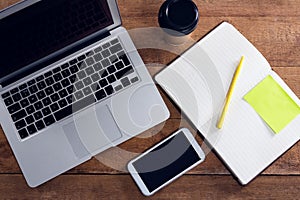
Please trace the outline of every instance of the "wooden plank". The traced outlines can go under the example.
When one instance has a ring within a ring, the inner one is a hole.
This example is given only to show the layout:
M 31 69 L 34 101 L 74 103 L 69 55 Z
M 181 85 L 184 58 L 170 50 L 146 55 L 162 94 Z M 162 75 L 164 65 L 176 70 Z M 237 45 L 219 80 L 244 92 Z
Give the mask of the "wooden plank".
M 30 189 L 26 184 L 23 178 L 19 175 L 0 175 L 0 189 L 1 199 L 146 199 L 141 193 L 129 175 L 63 175 L 35 189 Z M 299 193 L 300 187 L 299 183 L 300 177 L 298 176 L 288 178 L 285 176 L 265 176 L 259 177 L 252 182 L 246 187 L 241 186 L 230 176 L 197 176 L 185 175 L 158 192 L 153 197 L 147 197 L 147 199 L 256 199 L 297 199 L 300 197 Z
M 196 30 L 192 33 L 191 37 L 194 41 L 198 40 L 223 21 L 227 21 L 233 24 L 249 41 L 253 43 L 256 47 L 266 58 L 269 62 L 271 66 L 294 67 L 300 67 L 300 58 L 298 55 L 300 51 L 300 17 L 222 17 L 202 17 Z M 124 25 L 131 33 L 132 29 L 135 31 L 137 27 L 141 28 L 158 27 L 157 18 L 155 17 L 134 17 L 132 18 L 123 18 Z M 143 57 L 145 61 L 154 62 L 161 64 L 166 64 L 172 61 L 176 56 L 166 56 L 159 51 L 151 51 L 154 53 L 146 55 Z M 142 40 L 142 36 L 135 37 L 132 37 L 136 44 L 137 43 Z M 161 42 L 163 42 L 163 38 L 161 38 L 159 34 L 156 33 L 155 38 Z M 149 40 L 151 41 L 149 45 L 152 45 L 153 40 Z
M 261 1 L 259 0 L 244 1 L 234 0 L 226 1 L 212 0 L 206 1 L 194 0 L 196 3 L 200 12 L 200 18 L 210 16 L 214 17 L 237 16 L 258 16 L 262 17 L 267 16 L 299 16 L 300 12 L 298 8 L 300 7 L 300 2 L 297 0 L 276 0 L 278 1 L 266 0 Z M 150 1 L 152 0 L 138 0 L 134 1 L 126 0 L 120 0 L 119 4 L 121 12 L 124 17 L 131 17 L 135 16 L 142 17 L 153 17 L 153 11 L 155 11 L 155 17 L 158 13 L 158 11 L 164 0 Z

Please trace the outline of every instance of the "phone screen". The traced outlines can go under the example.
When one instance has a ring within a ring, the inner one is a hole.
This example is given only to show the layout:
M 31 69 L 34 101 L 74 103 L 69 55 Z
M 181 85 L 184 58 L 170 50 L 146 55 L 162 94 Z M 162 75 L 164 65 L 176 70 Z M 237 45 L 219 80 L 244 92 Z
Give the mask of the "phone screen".
M 201 160 L 198 154 L 188 140 L 183 132 L 180 132 L 164 142 L 144 156 L 132 163 L 137 172 L 147 188 L 149 192 L 153 192 L 153 191 L 191 166 L 195 163 Z

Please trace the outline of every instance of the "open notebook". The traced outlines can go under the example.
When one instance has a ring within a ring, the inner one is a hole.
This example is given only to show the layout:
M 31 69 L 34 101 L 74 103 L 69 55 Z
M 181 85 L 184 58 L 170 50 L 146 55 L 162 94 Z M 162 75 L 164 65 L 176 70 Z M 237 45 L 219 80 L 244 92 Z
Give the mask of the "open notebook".
M 156 76 L 156 80 L 203 135 L 207 141 L 215 150 L 242 184 L 246 184 L 250 181 L 293 145 L 300 139 L 300 114 L 291 120 L 286 127 L 276 135 L 272 130 L 256 111 L 243 97 L 247 94 L 269 75 L 279 84 L 295 103 L 299 107 L 300 101 L 284 82 L 271 68 L 268 62 L 258 50 L 239 32 L 231 25 L 224 22 L 206 36 Z M 229 109 L 222 130 L 215 128 L 223 106 L 224 100 L 234 73 L 242 55 L 245 55 L 245 62 L 237 83 Z

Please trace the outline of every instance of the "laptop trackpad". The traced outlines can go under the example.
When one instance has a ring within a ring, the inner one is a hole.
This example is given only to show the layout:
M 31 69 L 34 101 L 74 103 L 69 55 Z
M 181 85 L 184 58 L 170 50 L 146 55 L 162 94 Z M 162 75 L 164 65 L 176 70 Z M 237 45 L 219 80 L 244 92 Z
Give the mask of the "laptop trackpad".
M 72 122 L 76 128 L 76 131 L 82 143 L 88 151 L 92 154 L 96 151 L 106 146 L 113 146 L 113 142 L 121 137 L 122 135 L 108 107 L 106 106 L 100 106 L 95 109 L 89 109 L 78 114 L 78 116 L 74 116 L 74 122 Z M 69 124 L 65 126 L 71 126 Z M 66 133 L 66 129 L 64 128 L 64 129 Z M 71 146 L 72 144 L 70 140 Z

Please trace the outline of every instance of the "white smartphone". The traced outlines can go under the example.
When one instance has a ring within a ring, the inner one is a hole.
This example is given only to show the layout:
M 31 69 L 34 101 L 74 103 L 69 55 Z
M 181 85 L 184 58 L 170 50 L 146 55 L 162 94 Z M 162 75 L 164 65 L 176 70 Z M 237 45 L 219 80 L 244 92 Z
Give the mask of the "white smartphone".
M 192 168 L 204 161 L 205 155 L 203 151 L 189 130 L 184 127 L 148 150 L 128 163 L 128 169 L 131 175 L 143 194 L 149 196 L 153 194 L 179 177 Z

